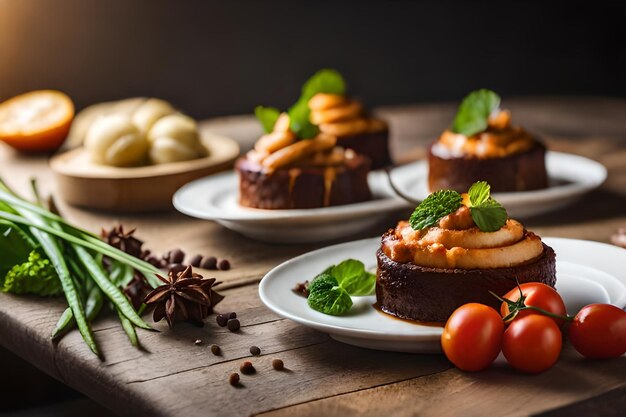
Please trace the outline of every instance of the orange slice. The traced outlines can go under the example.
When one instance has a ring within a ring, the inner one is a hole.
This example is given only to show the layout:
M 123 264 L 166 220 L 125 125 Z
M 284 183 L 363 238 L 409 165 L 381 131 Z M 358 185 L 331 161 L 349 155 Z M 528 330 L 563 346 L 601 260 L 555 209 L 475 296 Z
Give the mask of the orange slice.
M 74 105 L 71 99 L 64 93 L 52 90 L 40 90 L 19 95 L 0 104 L 0 140 L 20 151 L 29 152 L 41 152 L 57 150 L 63 142 L 67 136 L 74 114 Z

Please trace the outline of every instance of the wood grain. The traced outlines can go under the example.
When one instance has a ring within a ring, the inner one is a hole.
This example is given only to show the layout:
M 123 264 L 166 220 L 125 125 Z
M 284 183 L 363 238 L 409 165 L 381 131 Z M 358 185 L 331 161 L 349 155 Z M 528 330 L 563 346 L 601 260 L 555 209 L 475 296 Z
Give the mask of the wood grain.
M 236 334 L 217 326 L 211 317 L 202 329 L 184 323 L 168 331 L 164 323 L 157 323 L 159 333 L 139 331 L 143 352 L 131 347 L 115 318 L 108 315 L 94 322 L 95 336 L 107 360 L 101 362 L 88 351 L 77 332 L 71 332 L 56 346 L 48 337 L 65 305 L 61 299 L 43 299 L 0 294 L 0 344 L 52 375 L 121 414 L 161 416 L 252 415 L 401 415 L 525 415 L 544 412 L 591 399 L 626 385 L 626 358 L 605 362 L 584 361 L 567 346 L 557 367 L 539 376 L 519 375 L 502 364 L 481 374 L 466 374 L 453 369 L 443 356 L 415 355 L 371 351 L 337 343 L 326 335 L 282 319 L 265 308 L 258 298 L 256 282 L 276 264 L 323 245 L 271 245 L 249 240 L 214 223 L 192 219 L 173 212 L 136 215 L 88 211 L 59 202 L 62 212 L 74 223 L 94 231 L 120 223 L 137 229 L 146 246 L 158 254 L 178 246 L 191 255 L 198 253 L 231 260 L 232 270 L 206 272 L 222 281 L 221 290 L 226 296 L 218 311 L 237 311 L 243 326 Z M 586 155 L 603 163 L 610 170 L 607 182 L 575 206 L 528 220 L 524 224 L 543 236 L 571 237 L 607 242 L 617 227 L 626 227 L 626 140 L 626 101 L 601 98 L 546 98 L 506 101 L 516 121 L 543 135 L 551 149 Z M 377 111 L 391 123 L 393 153 L 400 162 L 423 156 L 423 147 L 448 124 L 456 106 L 444 104 L 381 108 Z M 0 174 L 10 185 L 27 194 L 29 177 L 36 176 L 45 193 L 55 189 L 45 157 L 25 157 L 3 146 L 0 150 Z M 236 116 L 204 122 L 203 127 L 237 139 L 245 152 L 261 131 L 250 116 Z M 249 354 L 250 345 L 260 346 L 263 355 L 252 358 L 258 374 L 242 377 L 243 388 L 230 387 L 226 379 Z M 383 222 L 349 239 L 379 235 L 409 212 L 391 213 Z M 270 369 L 271 358 L 282 358 L 289 371 L 279 372 Z M 213 356 L 208 347 L 215 342 L 223 348 L 222 356 Z M 201 339 L 204 343 L 196 347 L 195 339 Z

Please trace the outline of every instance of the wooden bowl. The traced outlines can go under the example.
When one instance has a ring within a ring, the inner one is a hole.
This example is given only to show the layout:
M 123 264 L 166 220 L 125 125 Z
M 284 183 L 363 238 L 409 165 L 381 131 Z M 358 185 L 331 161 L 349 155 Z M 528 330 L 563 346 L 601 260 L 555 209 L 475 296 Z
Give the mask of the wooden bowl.
M 239 145 L 232 139 L 201 131 L 201 140 L 210 152 L 208 157 L 187 161 L 156 165 L 127 168 L 112 167 L 96 164 L 91 161 L 85 149 L 81 147 L 55 156 L 51 159 L 50 164 L 55 176 L 58 195 L 68 203 L 72 205 L 115 212 L 140 212 L 166 210 L 172 209 L 172 196 L 182 186 L 191 181 L 232 167 L 234 161 L 239 154 Z

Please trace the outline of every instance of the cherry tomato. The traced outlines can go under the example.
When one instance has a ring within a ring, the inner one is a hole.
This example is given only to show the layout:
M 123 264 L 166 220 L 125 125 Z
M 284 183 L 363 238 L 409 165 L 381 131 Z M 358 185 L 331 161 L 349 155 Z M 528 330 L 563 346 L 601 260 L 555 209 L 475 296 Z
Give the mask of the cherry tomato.
M 491 365 L 500 352 L 502 336 L 504 331 L 504 323 L 496 310 L 486 305 L 475 303 L 468 303 L 455 310 L 446 323 L 441 339 L 442 349 L 449 360 L 456 366 L 465 371 L 477 371 L 485 369 Z
M 533 314 L 513 320 L 504 333 L 502 344 L 502 351 L 509 364 L 515 369 L 529 373 L 540 373 L 552 367 L 558 359 L 562 348 L 562 335 L 560 329 L 551 318 L 538 314 Z
M 566 309 L 563 300 L 556 290 L 549 286 L 542 283 L 532 282 L 528 283 L 524 283 L 520 285 L 521 290 L 525 297 L 524 305 L 537 307 L 557 315 L 566 316 Z M 502 297 L 512 301 L 518 301 L 520 297 L 520 291 L 517 286 Z M 522 310 L 516 315 L 516 319 L 524 317 L 531 314 L 542 314 L 533 310 Z M 506 317 L 510 312 L 507 303 L 503 302 L 500 309 L 502 317 Z M 564 319 L 552 318 L 559 327 L 563 326 Z
M 582 308 L 575 317 L 569 329 L 569 338 L 572 344 L 577 351 L 586 357 L 599 359 L 619 357 L 626 352 L 626 312 L 612 305 L 606 304 L 592 304 Z

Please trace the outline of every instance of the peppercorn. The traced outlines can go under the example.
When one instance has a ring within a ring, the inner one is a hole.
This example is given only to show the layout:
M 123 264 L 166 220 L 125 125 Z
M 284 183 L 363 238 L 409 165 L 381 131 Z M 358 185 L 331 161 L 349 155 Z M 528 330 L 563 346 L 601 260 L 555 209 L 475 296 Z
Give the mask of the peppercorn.
M 236 331 L 240 329 L 240 324 L 239 320 L 235 318 L 236 319 L 229 319 L 227 322 L 227 326 L 228 330 L 232 331 Z
M 237 318 L 237 316 L 236 312 L 231 312 L 227 314 L 227 315 L 229 319 L 233 319 Z
M 250 353 L 255 356 L 256 356 L 260 355 L 261 351 L 259 347 L 255 346 L 251 346 L 249 349 Z
M 232 373 L 229 378 L 229 381 L 230 385 L 235 386 L 239 386 L 240 377 L 238 373 Z
M 226 327 L 228 322 L 229 318 L 227 314 L 218 314 L 216 317 L 216 321 L 219 326 L 222 327 Z
M 172 263 L 183 263 L 185 257 L 185 253 L 180 249 L 176 248 L 176 249 L 172 250 L 169 255 L 169 262 Z
M 272 366 L 275 370 L 280 371 L 284 369 L 284 362 L 280 359 L 273 359 L 272 362 Z
M 256 371 L 254 367 L 250 361 L 246 361 L 241 364 L 240 369 L 241 372 L 246 375 L 254 374 Z
M 230 262 L 226 259 L 221 259 L 217 265 L 217 266 L 219 270 L 229 270 L 230 268 Z
M 198 254 L 191 258 L 189 262 L 193 267 L 200 267 L 200 265 L 202 261 L 202 256 Z
M 217 258 L 213 257 L 206 257 L 202 262 L 200 266 L 201 266 L 201 268 L 209 270 L 213 270 L 217 269 Z
M 178 263 L 173 263 L 175 264 L 170 264 L 168 267 L 169 271 L 175 274 L 181 273 L 182 272 L 186 269 L 186 265 L 185 265 Z
M 220 355 L 221 353 L 221 349 L 218 345 L 214 344 L 210 347 L 211 351 L 214 355 Z

